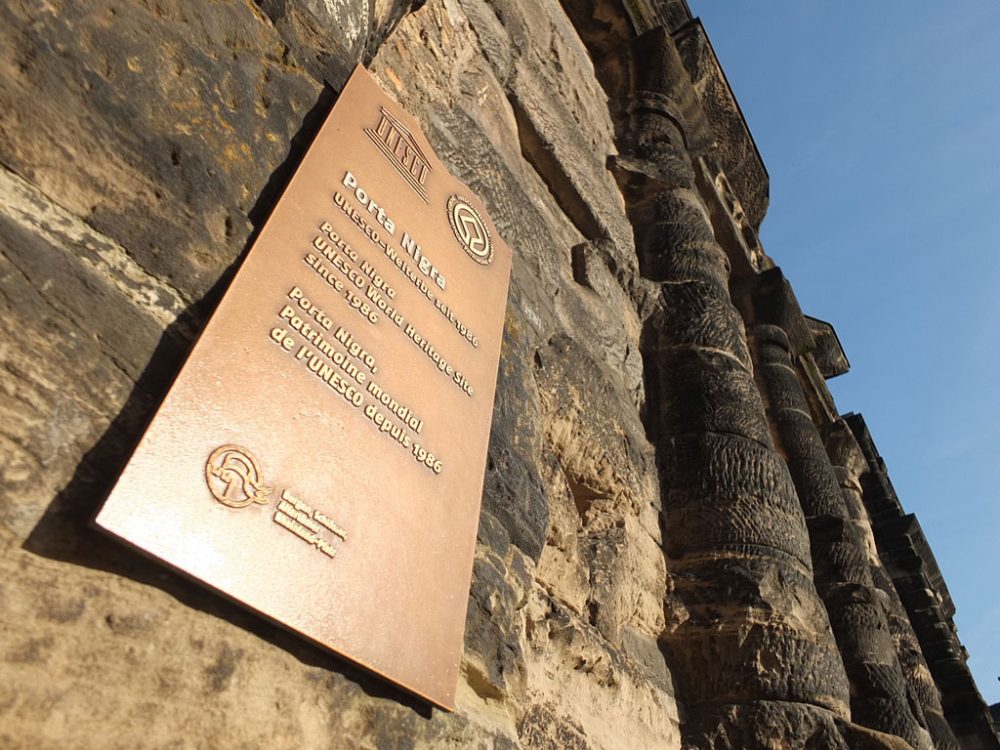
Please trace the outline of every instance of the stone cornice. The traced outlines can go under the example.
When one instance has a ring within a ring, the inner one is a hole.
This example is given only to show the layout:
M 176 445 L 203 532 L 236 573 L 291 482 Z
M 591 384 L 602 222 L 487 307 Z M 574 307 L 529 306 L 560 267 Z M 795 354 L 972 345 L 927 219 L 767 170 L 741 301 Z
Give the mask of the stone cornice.
M 699 19 L 695 18 L 674 32 L 673 37 L 686 69 L 696 90 L 712 129 L 716 147 L 714 156 L 733 189 L 750 224 L 758 230 L 767 210 L 769 199 L 769 177 L 765 166 L 742 111 L 722 68 L 712 45 Z
M 661 27 L 671 35 L 699 99 L 706 118 L 708 132 L 695 135 L 689 130 L 685 136 L 692 142 L 714 142 L 713 159 L 725 174 L 749 224 L 757 231 L 766 213 L 769 199 L 769 176 L 741 109 L 700 20 L 693 18 L 685 0 L 562 0 L 563 5 L 595 61 L 636 37 Z

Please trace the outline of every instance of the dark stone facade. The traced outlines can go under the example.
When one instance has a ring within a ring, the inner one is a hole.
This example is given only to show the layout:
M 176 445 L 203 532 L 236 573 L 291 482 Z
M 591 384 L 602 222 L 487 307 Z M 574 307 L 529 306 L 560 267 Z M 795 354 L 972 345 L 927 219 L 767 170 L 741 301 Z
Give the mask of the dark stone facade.
M 768 202 L 768 174 L 704 30 L 682 0 L 434 0 L 223 0 L 13 0 L 0 7 L 0 480 L 0 675 L 0 745 L 6 747 L 615 748 L 1000 748 L 953 625 L 954 606 L 915 517 L 904 512 L 861 416 L 841 416 L 824 382 L 850 367 L 832 325 L 807 316 L 757 236 Z M 438 154 L 484 201 L 515 254 L 456 713 L 436 711 L 94 533 L 90 520 L 349 72 L 361 62 L 421 121 Z

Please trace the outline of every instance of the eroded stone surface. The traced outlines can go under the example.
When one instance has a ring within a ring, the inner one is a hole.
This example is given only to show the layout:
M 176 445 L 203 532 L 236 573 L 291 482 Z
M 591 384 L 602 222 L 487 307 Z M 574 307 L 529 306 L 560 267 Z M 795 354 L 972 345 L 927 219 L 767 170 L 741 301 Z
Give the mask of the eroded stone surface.
M 768 414 L 785 453 L 800 502 L 806 516 L 817 587 L 823 600 L 851 688 L 851 717 L 856 723 L 903 738 L 914 748 L 929 748 L 933 746 L 922 710 L 908 702 L 907 688 L 881 601 L 874 586 L 867 563 L 864 534 L 850 514 L 838 480 L 812 416 L 807 398 L 792 362 L 789 339 L 783 329 L 769 322 L 760 322 L 751 329 L 758 379 L 768 404 Z M 778 301 L 774 306 L 797 307 L 791 299 Z

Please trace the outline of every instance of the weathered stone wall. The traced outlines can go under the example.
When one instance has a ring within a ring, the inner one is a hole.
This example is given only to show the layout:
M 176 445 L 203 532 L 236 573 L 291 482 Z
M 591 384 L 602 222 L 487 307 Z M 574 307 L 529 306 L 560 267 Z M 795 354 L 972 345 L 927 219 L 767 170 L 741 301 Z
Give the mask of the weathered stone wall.
M 394 13 L 370 20 L 365 3 L 271 2 L 11 2 L 1 9 L 0 231 L 2 294 L 3 527 L 0 743 L 6 747 L 410 747 L 641 748 L 678 746 L 678 710 L 657 638 L 662 630 L 665 583 L 654 456 L 638 416 L 643 389 L 638 317 L 628 286 L 637 264 L 621 196 L 604 162 L 614 150 L 608 108 L 587 53 L 558 3 L 436 2 L 406 19 L 385 45 L 377 45 Z M 325 112 L 352 64 L 377 50 L 371 68 L 386 89 L 419 118 L 441 158 L 483 198 L 516 254 L 457 713 L 435 712 L 92 532 L 88 523 L 211 307 Z
M 928 670 L 920 628 L 884 570 L 859 489 L 872 475 L 855 443 L 851 469 L 824 454 L 821 434 L 836 417 L 819 373 L 842 373 L 847 365 L 833 334 L 796 310 L 757 321 L 756 274 L 772 266 L 755 235 L 767 205 L 766 173 L 712 51 L 682 1 L 433 0 L 420 10 L 405 0 L 10 0 L 0 7 L 0 630 L 0 746 L 14 748 L 522 748 L 526 750 L 706 747 L 952 747 L 950 704 Z M 436 711 L 92 531 L 89 522 L 350 70 L 366 62 L 386 90 L 418 118 L 441 159 L 481 196 L 515 254 L 456 713 Z M 773 327 L 780 349 L 751 355 L 746 323 Z M 816 546 L 845 556 L 843 570 L 821 567 Z M 761 363 L 778 368 L 778 379 L 754 378 Z

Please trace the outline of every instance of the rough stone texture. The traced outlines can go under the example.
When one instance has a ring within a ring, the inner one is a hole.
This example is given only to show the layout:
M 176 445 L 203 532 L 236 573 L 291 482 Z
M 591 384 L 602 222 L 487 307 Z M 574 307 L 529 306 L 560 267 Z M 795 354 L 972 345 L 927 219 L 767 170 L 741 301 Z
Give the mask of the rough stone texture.
M 986 706 L 967 666 L 965 651 L 959 640 L 953 619 L 954 606 L 937 564 L 915 517 L 905 514 L 888 477 L 886 468 L 860 414 L 846 415 L 846 423 L 857 442 L 861 456 L 859 474 L 864 506 L 871 519 L 878 556 L 885 569 L 876 575 L 876 582 L 886 594 L 891 610 L 899 611 L 895 604 L 896 597 L 906 614 L 926 665 L 940 693 L 941 710 L 959 745 L 964 748 L 1000 748 L 1000 739 L 994 729 Z M 900 652 L 904 655 L 917 645 L 896 617 L 897 629 L 900 633 Z M 920 660 L 911 656 L 912 668 L 920 674 Z M 926 677 L 922 676 L 915 684 L 926 683 Z M 940 733 L 946 729 L 938 721 Z
M 710 42 L 700 22 L 696 20 L 678 29 L 674 35 L 680 55 L 704 106 L 719 148 L 713 156 L 732 185 L 737 199 L 732 212 L 740 227 L 758 230 L 767 210 L 769 198 L 767 172 L 738 104 L 734 97 Z
M 816 584 L 825 605 L 851 687 L 851 712 L 854 722 L 903 738 L 916 749 L 933 747 L 922 711 L 913 709 L 907 699 L 907 688 L 885 614 L 870 574 L 862 530 L 852 521 L 840 486 L 792 362 L 789 339 L 782 328 L 762 321 L 751 329 L 758 378 L 768 405 L 767 411 L 787 460 L 809 528 Z
M 776 750 L 789 747 L 810 749 L 855 750 L 867 749 L 874 750 L 905 750 L 911 746 L 899 739 L 873 732 L 865 732 L 859 728 L 838 721 L 827 712 L 808 705 L 771 701 L 760 701 L 721 707 L 711 718 L 711 722 L 694 722 L 689 731 L 696 737 L 696 746 L 717 750 Z
M 841 375 L 849 371 L 850 364 L 832 325 L 826 322 L 808 316 L 806 319 L 815 344 L 814 355 L 821 374 L 826 379 Z
M 624 51 L 605 59 L 601 76 L 608 91 L 623 91 L 617 133 L 621 155 L 616 165 L 636 234 L 641 273 L 660 286 L 661 296 L 649 315 L 643 341 L 648 399 L 647 424 L 657 444 L 663 494 L 665 545 L 672 585 L 662 643 L 689 717 L 684 729 L 687 742 L 697 747 L 716 747 L 714 734 L 701 728 L 724 725 L 727 703 L 781 702 L 819 712 L 829 724 L 848 715 L 848 685 L 825 612 L 813 586 L 806 525 L 787 468 L 774 451 L 763 406 L 753 378 L 743 327 L 726 285 L 729 265 L 721 248 L 715 247 L 712 224 L 695 188 L 695 167 L 684 147 L 701 119 L 692 108 L 693 91 L 670 39 L 661 29 L 639 37 Z M 791 737 L 779 729 L 776 740 L 787 743 Z
M 600 748 L 679 746 L 679 715 L 669 672 L 658 645 L 666 586 L 654 457 L 638 416 L 642 400 L 641 324 L 630 286 L 638 264 L 621 195 L 606 165 L 614 129 L 589 57 L 558 4 L 443 2 L 406 17 L 382 46 L 405 4 L 334 2 L 164 2 L 8 3 L 0 11 L 0 101 L 6 113 L 0 131 L 0 324 L 2 331 L 2 601 L 0 743 L 6 747 L 577 747 Z M 456 714 L 442 714 L 91 532 L 89 521 L 253 233 L 266 214 L 329 106 L 351 65 L 374 54 L 373 72 L 422 122 L 440 157 L 481 195 L 516 254 Z
M 426 0 L 370 0 L 366 2 L 351 0 L 255 0 L 260 9 L 266 14 L 290 49 L 294 49 L 303 66 L 315 79 L 339 88 L 357 63 L 368 64 L 385 40 L 406 14 L 421 7 Z
M 744 327 L 769 309 L 768 285 L 784 283 L 755 236 L 766 206 L 766 172 L 709 43 L 682 0 L 439 0 L 421 9 L 409 0 L 93 0 L 10 0 L 0 10 L 0 561 L 0 746 L 14 748 L 468 748 L 506 750 L 697 748 L 902 748 L 920 744 L 907 718 L 922 712 L 937 748 L 989 747 L 954 631 L 934 640 L 954 610 L 914 521 L 904 515 L 870 440 L 846 452 L 833 470 L 815 431 L 837 417 L 823 380 L 848 366 L 831 327 L 789 308 L 779 318 L 802 391 L 759 384 Z M 95 533 L 89 521 L 355 63 L 362 62 L 419 121 L 441 159 L 480 196 L 515 254 L 468 612 L 457 712 L 443 714 Z M 862 709 L 859 684 L 884 702 Z M 886 650 L 893 652 L 908 684 L 901 687 Z
M 940 691 L 929 670 L 905 609 L 879 557 L 870 520 L 862 499 L 860 477 L 867 465 L 863 453 L 844 419 L 839 419 L 827 426 L 824 436 L 830 458 L 836 471 L 850 519 L 861 535 L 865 561 L 873 584 L 881 595 L 881 604 L 911 701 L 920 707 L 935 747 L 942 749 L 959 747 L 958 741 L 943 714 Z

